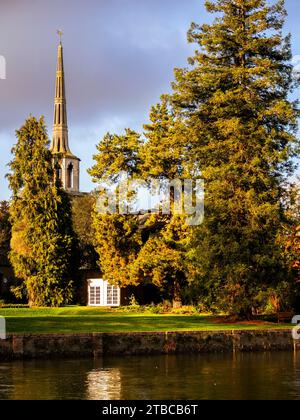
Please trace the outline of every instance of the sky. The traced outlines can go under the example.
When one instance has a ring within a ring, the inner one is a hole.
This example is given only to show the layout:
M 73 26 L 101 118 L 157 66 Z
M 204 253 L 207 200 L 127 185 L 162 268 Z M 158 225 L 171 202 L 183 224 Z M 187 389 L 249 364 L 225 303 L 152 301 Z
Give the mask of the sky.
M 58 28 L 64 31 L 63 37 L 69 124 L 69 141 L 72 152 L 81 159 L 81 191 L 90 191 L 94 187 L 86 170 L 92 166 L 97 144 L 106 132 L 120 133 L 128 127 L 141 131 L 143 125 L 147 120 L 151 106 L 159 101 L 160 95 L 170 91 L 174 68 L 187 66 L 187 57 L 192 56 L 195 46 L 188 44 L 186 34 L 191 22 L 203 23 L 211 21 L 211 17 L 206 13 L 203 0 L 0 0 L 0 200 L 9 198 L 10 194 L 5 176 L 8 171 L 7 164 L 12 158 L 10 151 L 16 141 L 15 132 L 31 114 L 37 117 L 44 115 L 51 139 L 54 102 L 55 75 L 58 39 L 56 32 Z M 292 33 L 293 54 L 300 59 L 300 0 L 286 0 L 286 6 L 289 13 L 285 30 Z M 6 64 L 6 79 L 1 79 L 1 65 L 4 57 Z

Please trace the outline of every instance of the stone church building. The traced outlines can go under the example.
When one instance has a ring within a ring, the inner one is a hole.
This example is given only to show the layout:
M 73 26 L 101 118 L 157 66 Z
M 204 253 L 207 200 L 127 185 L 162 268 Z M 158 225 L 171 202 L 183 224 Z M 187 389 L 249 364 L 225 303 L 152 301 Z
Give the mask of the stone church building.
M 80 159 L 71 152 L 69 145 L 68 131 L 67 110 L 66 94 L 64 68 L 63 55 L 63 47 L 61 41 L 58 47 L 58 49 L 56 80 L 55 92 L 53 136 L 51 148 L 51 151 L 54 157 L 55 167 L 57 175 L 61 180 L 63 186 L 66 191 L 72 194 L 78 194 L 80 190 Z
M 80 159 L 72 153 L 70 147 L 68 130 L 67 107 L 65 77 L 63 51 L 63 47 L 61 39 L 58 48 L 56 77 L 54 107 L 54 114 L 53 135 L 51 149 L 53 156 L 56 175 L 61 181 L 64 188 L 72 197 L 81 195 L 80 188 Z M 82 279 L 82 290 L 81 297 L 82 303 L 91 306 L 104 306 L 115 307 L 120 306 L 121 302 L 122 292 L 120 288 L 109 284 L 103 279 L 100 271 L 96 272 L 86 272 L 82 271 L 81 275 Z

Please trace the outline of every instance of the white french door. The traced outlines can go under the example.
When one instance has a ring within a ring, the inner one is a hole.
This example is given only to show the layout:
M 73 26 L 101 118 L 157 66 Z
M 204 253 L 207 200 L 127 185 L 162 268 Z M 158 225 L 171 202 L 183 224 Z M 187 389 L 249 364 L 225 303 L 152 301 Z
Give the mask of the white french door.
M 115 307 L 120 306 L 120 288 L 117 286 L 109 284 L 108 282 L 101 279 L 94 279 L 88 281 L 88 306 L 100 306 Z

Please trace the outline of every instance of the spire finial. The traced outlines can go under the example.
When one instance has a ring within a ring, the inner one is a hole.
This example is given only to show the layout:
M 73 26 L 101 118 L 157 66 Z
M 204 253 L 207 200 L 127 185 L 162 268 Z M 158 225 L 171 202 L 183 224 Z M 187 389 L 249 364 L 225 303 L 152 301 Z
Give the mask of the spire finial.
M 60 41 L 60 45 L 62 42 L 63 31 L 59 29 L 58 31 L 57 29 L 57 34 L 58 34 Z

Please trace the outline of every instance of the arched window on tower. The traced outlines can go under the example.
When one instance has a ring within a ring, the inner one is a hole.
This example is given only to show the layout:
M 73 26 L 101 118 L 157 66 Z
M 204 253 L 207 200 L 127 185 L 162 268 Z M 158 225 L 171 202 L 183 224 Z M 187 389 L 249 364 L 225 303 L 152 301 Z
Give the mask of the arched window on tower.
M 57 163 L 56 162 L 55 169 L 55 174 L 56 180 L 62 180 L 62 170 L 59 164 Z
M 61 143 L 60 138 L 58 138 L 57 143 L 57 151 L 60 152 L 61 150 Z
M 68 166 L 67 171 L 67 188 L 72 189 L 74 185 L 73 178 L 73 174 L 74 170 L 73 165 L 71 162 Z

